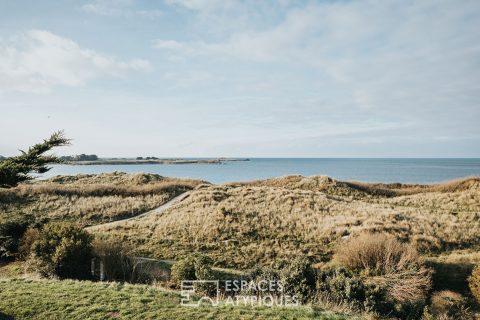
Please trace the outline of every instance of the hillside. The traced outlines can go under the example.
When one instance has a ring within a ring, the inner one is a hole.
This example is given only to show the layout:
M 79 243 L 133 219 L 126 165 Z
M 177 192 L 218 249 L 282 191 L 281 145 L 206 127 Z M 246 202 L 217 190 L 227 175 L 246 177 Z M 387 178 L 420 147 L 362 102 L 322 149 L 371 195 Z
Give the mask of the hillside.
M 116 237 L 136 244 L 140 252 L 162 258 L 178 259 L 192 252 L 205 252 L 212 256 L 218 265 L 233 267 L 251 267 L 258 263 L 267 263 L 277 260 L 287 260 L 300 253 L 310 256 L 317 262 L 329 260 L 332 248 L 341 240 L 364 231 L 384 232 L 392 234 L 403 240 L 412 240 L 422 252 L 440 252 L 448 249 L 473 247 L 480 244 L 480 205 L 479 178 L 473 178 L 436 185 L 373 184 L 342 182 L 326 177 L 307 177 L 294 176 L 259 181 L 202 187 L 192 191 L 187 198 L 158 215 L 149 215 L 139 219 L 119 223 L 114 226 L 94 227 L 92 232 L 109 237 Z
M 103 174 L 83 174 L 71 176 L 58 176 L 45 180 L 39 180 L 29 183 L 22 184 L 12 189 L 0 189 L 0 218 L 6 218 L 29 214 L 33 215 L 37 219 L 57 220 L 66 221 L 75 221 L 85 225 L 101 223 L 137 215 L 157 207 L 163 204 L 172 198 L 204 182 L 195 180 L 168 178 L 153 174 L 130 174 L 115 172 Z

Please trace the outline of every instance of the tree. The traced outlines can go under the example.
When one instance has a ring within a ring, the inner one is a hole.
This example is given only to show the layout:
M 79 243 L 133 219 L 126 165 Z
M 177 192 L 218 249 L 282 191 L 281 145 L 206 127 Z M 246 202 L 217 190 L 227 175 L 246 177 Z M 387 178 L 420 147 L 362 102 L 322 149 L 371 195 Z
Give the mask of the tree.
M 59 158 L 53 155 L 45 155 L 45 153 L 55 147 L 69 145 L 70 143 L 70 139 L 65 138 L 62 130 L 54 133 L 47 139 L 42 142 L 30 147 L 26 152 L 21 150 L 21 155 L 4 159 L 5 160 L 0 161 L 0 187 L 8 188 L 16 186 L 18 183 L 34 179 L 35 178 L 29 174 L 31 173 L 44 173 L 51 169 L 46 165 L 54 163 L 58 163 L 62 162 Z

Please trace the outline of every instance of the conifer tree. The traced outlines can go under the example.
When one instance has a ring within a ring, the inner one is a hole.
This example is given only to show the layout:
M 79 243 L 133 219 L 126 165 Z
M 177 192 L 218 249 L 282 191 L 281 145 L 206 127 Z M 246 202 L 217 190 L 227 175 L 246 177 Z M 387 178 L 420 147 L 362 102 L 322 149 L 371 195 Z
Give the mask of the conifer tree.
M 51 169 L 46 165 L 54 163 L 61 163 L 60 159 L 54 155 L 46 155 L 45 153 L 56 147 L 68 145 L 70 144 L 70 139 L 65 138 L 63 131 L 59 131 L 54 133 L 47 139 L 40 143 L 31 146 L 26 152 L 21 150 L 21 155 L 7 158 L 0 160 L 0 187 L 7 188 L 16 186 L 18 183 L 34 179 L 31 173 L 44 173 Z

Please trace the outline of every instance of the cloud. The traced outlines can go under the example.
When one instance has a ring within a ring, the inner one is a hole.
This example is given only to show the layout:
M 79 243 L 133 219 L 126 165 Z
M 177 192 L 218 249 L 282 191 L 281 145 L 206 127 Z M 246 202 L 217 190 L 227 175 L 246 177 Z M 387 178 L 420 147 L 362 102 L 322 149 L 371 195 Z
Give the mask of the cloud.
M 135 16 L 149 18 L 155 18 L 163 15 L 163 12 L 159 10 L 140 10 L 134 9 L 134 4 L 135 4 L 133 0 L 95 0 L 82 6 L 82 9 L 87 12 L 103 16 L 114 16 L 131 17 Z
M 169 84 L 168 88 L 171 90 L 180 89 L 182 90 L 187 88 L 204 86 L 208 84 L 215 79 L 214 75 L 208 72 L 204 71 L 193 70 L 189 70 L 185 72 L 169 72 L 165 73 L 163 77 Z
M 191 10 L 200 11 L 216 11 L 224 9 L 230 7 L 238 5 L 241 1 L 231 0 L 233 1 L 215 0 L 166 0 L 166 4 L 173 5 L 184 7 Z
M 453 105 L 461 105 L 470 109 L 479 104 L 478 86 L 480 74 L 478 38 L 480 34 L 480 5 L 475 1 L 456 2 L 448 0 L 438 1 L 428 0 L 415 2 L 379 1 L 314 2 L 303 6 L 286 7 L 284 17 L 270 26 L 253 30 L 239 29 L 228 33 L 221 41 L 213 41 L 207 37 L 181 42 L 172 40 L 158 39 L 153 42 L 154 47 L 177 57 L 182 55 L 191 58 L 205 59 L 266 66 L 270 65 L 282 70 L 309 68 L 316 73 L 316 80 L 320 88 L 343 93 L 338 103 L 348 103 L 362 110 L 376 110 L 402 114 L 406 107 L 416 111 L 421 106 L 421 112 L 427 114 L 439 108 L 447 108 Z M 225 4 L 198 0 L 170 0 L 169 2 L 197 11 L 202 14 L 206 11 L 219 15 L 231 14 L 233 20 L 238 13 L 223 10 Z M 217 29 L 224 29 L 224 25 L 218 25 Z
M 70 39 L 61 37 L 45 30 L 31 30 L 25 33 L 17 35 L 6 41 L 0 41 L 0 90 L 9 90 L 39 93 L 47 93 L 54 87 L 59 85 L 72 87 L 84 85 L 89 80 L 104 76 L 118 76 L 129 71 L 144 71 L 150 69 L 149 61 L 138 59 L 127 61 L 122 61 L 112 57 L 98 53 L 92 50 L 80 47 L 77 43 Z

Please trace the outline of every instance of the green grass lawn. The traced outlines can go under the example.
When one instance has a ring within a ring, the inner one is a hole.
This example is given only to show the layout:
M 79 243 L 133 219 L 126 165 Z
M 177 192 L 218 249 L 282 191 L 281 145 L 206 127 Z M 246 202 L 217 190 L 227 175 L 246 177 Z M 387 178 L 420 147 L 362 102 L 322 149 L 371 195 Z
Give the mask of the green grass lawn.
M 86 282 L 66 280 L 62 281 L 46 280 L 6 279 L 0 281 L 0 319 L 136 319 L 268 319 L 349 319 L 348 317 L 306 307 L 286 308 L 235 307 L 229 306 L 218 307 L 204 306 L 196 308 L 180 306 L 180 296 L 176 293 L 162 291 L 149 286 L 112 283 L 104 283 Z

